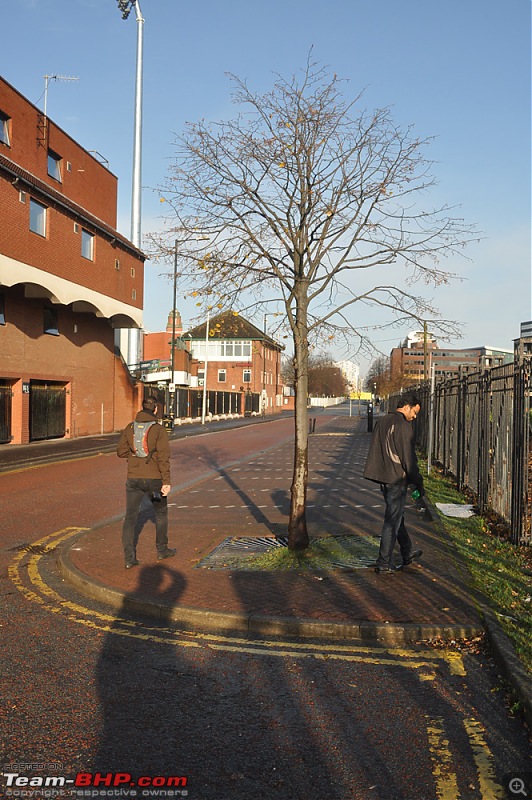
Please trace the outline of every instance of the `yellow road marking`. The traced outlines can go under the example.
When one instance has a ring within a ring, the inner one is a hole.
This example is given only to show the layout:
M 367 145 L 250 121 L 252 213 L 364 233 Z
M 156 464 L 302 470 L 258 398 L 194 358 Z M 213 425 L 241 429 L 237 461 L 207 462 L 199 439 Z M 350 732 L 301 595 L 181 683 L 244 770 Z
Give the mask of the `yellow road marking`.
M 485 739 L 485 728 L 481 723 L 473 718 L 463 719 L 463 723 L 470 741 L 477 770 L 480 788 L 480 793 L 483 798 L 490 798 L 490 800 L 503 800 L 504 796 L 503 789 L 495 782 L 493 763 L 493 757 Z
M 449 748 L 449 741 L 445 736 L 442 718 L 438 717 L 430 720 L 427 727 L 430 754 L 433 766 L 432 771 L 435 780 L 436 788 L 436 796 L 437 800 L 458 800 L 460 796 L 457 783 L 457 779 L 452 767 L 452 755 Z
M 452 674 L 465 675 L 462 656 L 458 653 L 423 649 L 415 652 L 402 647 L 373 647 L 365 645 L 327 645 L 310 643 L 263 640 L 247 646 L 242 638 L 220 634 L 180 631 L 142 624 L 132 620 L 126 620 L 88 608 L 63 598 L 43 580 L 38 567 L 43 555 L 24 550 L 17 554 L 9 568 L 9 576 L 15 586 L 28 600 L 39 604 L 53 613 L 64 613 L 69 620 L 95 630 L 186 647 L 208 647 L 218 650 L 284 657 L 343 660 L 380 665 L 399 665 L 415 669 L 428 668 L 430 672 L 419 675 L 422 680 L 433 680 L 437 660 L 446 662 Z M 69 527 L 48 535 L 32 543 L 32 547 L 55 547 L 87 529 L 79 527 Z M 20 573 L 20 567 L 24 557 L 28 559 L 26 565 L 31 589 L 25 585 Z

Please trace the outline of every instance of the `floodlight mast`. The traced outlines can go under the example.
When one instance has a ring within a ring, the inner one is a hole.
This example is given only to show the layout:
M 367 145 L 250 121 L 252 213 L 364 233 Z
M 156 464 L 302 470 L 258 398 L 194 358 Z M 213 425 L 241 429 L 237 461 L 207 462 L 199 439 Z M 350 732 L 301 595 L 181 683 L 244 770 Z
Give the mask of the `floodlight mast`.
M 143 30 L 144 20 L 138 0 L 117 0 L 119 9 L 122 13 L 122 19 L 127 20 L 132 8 L 135 9 L 137 28 L 136 81 L 135 92 L 134 131 L 133 156 L 132 189 L 131 224 L 131 241 L 137 248 L 141 248 L 141 168 L 142 146 L 142 87 L 143 65 Z

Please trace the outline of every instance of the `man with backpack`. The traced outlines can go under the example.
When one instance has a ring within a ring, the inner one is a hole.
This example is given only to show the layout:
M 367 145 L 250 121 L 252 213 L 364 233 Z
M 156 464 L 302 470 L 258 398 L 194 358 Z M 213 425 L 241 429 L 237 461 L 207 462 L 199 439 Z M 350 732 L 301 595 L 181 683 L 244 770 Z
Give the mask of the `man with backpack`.
M 144 399 L 142 409 L 138 412 L 134 421 L 128 424 L 122 433 L 117 446 L 117 456 L 128 459 L 126 490 L 126 512 L 122 530 L 122 542 L 125 560 L 125 568 L 129 569 L 139 564 L 136 555 L 136 547 L 138 536 L 134 534 L 138 513 L 142 499 L 147 496 L 153 504 L 156 520 L 156 539 L 157 559 L 161 560 L 175 556 L 176 550 L 168 547 L 168 516 L 167 497 L 170 491 L 170 449 L 167 431 L 159 424 L 156 416 L 157 400 L 151 396 Z

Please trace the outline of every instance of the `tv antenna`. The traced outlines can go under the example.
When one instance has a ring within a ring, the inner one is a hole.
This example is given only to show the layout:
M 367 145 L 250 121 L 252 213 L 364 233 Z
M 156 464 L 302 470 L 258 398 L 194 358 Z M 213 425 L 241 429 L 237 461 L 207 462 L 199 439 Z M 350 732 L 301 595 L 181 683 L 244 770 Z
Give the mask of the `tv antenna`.
M 44 78 L 45 82 L 44 97 L 44 117 L 47 118 L 47 106 L 48 88 L 50 80 L 73 81 L 78 81 L 80 77 L 72 77 L 60 75 L 45 75 Z

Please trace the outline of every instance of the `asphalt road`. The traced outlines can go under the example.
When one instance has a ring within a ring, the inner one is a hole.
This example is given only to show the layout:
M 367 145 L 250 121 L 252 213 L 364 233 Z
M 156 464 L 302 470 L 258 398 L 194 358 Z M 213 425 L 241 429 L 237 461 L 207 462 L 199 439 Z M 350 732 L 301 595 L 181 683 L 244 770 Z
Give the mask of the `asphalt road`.
M 1 797 L 188 797 L 192 800 L 312 800 L 488 800 L 530 797 L 529 740 L 521 719 L 510 715 L 499 679 L 490 657 L 478 646 L 441 648 L 421 644 L 402 649 L 387 649 L 370 643 L 248 638 L 240 635 L 189 634 L 151 620 L 133 619 L 77 595 L 58 575 L 54 555 L 44 553 L 40 562 L 41 588 L 36 592 L 26 571 L 17 569 L 17 554 L 45 536 L 68 526 L 92 526 L 123 512 L 124 465 L 111 454 L 5 474 L 0 477 L 0 597 L 2 633 Z M 185 475 L 174 472 L 176 483 L 190 483 L 234 458 L 235 433 L 187 439 L 190 456 Z M 271 445 L 274 437 L 267 424 L 245 428 L 249 454 Z M 285 432 L 276 422 L 279 441 L 289 436 L 289 420 Z

